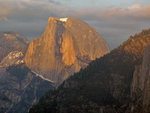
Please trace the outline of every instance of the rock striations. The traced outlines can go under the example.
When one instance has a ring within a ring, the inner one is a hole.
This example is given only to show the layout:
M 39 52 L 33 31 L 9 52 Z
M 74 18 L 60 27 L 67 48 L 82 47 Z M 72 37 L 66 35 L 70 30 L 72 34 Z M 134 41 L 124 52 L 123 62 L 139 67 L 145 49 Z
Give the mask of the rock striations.
M 51 17 L 48 19 L 48 23 L 44 33 L 43 34 L 40 39 L 34 39 L 30 44 L 25 57 L 25 62 L 28 67 L 34 71 L 53 81 L 57 84 L 59 84 L 64 80 L 70 75 L 71 75 L 75 72 L 78 72 L 81 68 L 85 68 L 89 63 L 91 61 L 102 56 L 103 56 L 109 52 L 109 49 L 107 44 L 104 40 L 96 31 L 96 30 L 91 27 L 86 23 L 77 19 L 73 18 L 57 18 Z

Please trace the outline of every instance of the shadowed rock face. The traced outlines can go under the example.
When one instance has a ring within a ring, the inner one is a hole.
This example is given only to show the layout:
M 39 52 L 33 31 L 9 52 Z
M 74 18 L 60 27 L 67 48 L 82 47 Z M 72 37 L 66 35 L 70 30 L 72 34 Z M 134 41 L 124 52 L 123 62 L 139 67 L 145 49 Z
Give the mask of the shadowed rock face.
M 94 29 L 84 22 L 74 18 L 56 18 L 52 17 L 48 19 L 48 23 L 44 33 L 43 34 L 40 39 L 34 39 L 30 44 L 25 57 L 25 62 L 27 66 L 38 73 L 40 73 L 45 77 L 53 81 L 57 84 L 59 84 L 64 80 L 70 75 L 71 75 L 75 72 L 78 72 L 81 68 L 85 68 L 89 63 L 89 62 L 106 54 L 110 51 L 107 44 L 101 36 L 97 33 L 95 29 Z
M 20 65 L 13 65 L 6 68 L 0 68 L 0 113 L 27 113 L 31 106 L 39 101 L 39 98 L 43 96 L 48 90 L 52 90 L 53 88 L 53 84 L 50 82 L 42 79 L 36 75 L 29 69 L 23 64 L 18 64 Z
M 141 96 L 142 100 L 142 103 L 145 110 L 148 109 L 150 110 L 149 106 L 150 108 L 150 46 L 148 46 L 145 50 L 142 64 L 136 67 L 133 77 L 133 80 L 131 89 L 132 93 L 140 93 L 136 91 L 139 90 L 140 90 L 142 94 L 141 93 L 142 98 Z

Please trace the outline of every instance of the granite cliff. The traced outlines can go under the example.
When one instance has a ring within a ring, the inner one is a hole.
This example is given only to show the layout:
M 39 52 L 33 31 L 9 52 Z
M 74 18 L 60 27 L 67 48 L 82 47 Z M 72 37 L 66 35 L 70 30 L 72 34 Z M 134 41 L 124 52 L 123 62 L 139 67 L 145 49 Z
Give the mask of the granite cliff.
M 138 113 L 142 112 L 146 113 L 146 112 L 150 111 L 150 46 L 149 46 L 145 49 L 144 56 L 142 62 L 142 64 L 137 66 L 136 67 L 134 72 L 132 84 L 131 89 L 132 98 L 137 98 L 136 101 L 136 103 L 133 103 L 132 110 L 132 112 L 136 112 L 135 111 Z M 141 111 L 138 110 L 140 109 Z
M 103 56 L 109 52 L 109 49 L 107 44 L 102 37 L 98 34 L 96 30 L 91 27 L 86 23 L 80 20 L 73 18 L 57 18 L 51 17 L 48 19 L 48 23 L 46 28 L 45 31 L 41 37 L 42 38 L 32 40 L 27 51 L 25 58 L 25 62 L 28 67 L 32 70 L 55 82 L 56 85 L 62 83 L 63 79 L 64 80 L 74 73 L 79 71 L 81 68 L 85 68 L 91 61 Z

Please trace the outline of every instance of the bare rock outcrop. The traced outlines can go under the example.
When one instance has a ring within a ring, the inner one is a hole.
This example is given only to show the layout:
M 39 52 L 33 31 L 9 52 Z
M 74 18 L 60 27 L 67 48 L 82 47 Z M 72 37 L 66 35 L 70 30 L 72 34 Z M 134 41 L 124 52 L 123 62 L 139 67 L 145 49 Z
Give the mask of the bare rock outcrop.
M 24 63 L 24 54 L 22 52 L 18 51 L 14 51 L 10 52 L 6 57 L 4 57 L 0 63 L 0 67 L 8 67 L 14 65 L 16 65 Z
M 96 30 L 91 27 L 86 23 L 80 20 L 73 18 L 57 18 L 51 17 L 48 19 L 48 23 L 44 33 L 43 34 L 40 39 L 34 39 L 30 44 L 25 57 L 25 62 L 28 67 L 34 71 L 53 81 L 57 84 L 59 84 L 68 77 L 68 76 L 73 74 L 74 72 L 78 72 L 81 68 L 85 68 L 91 61 L 103 56 L 109 52 L 109 49 L 107 44 L 102 37 L 98 34 Z

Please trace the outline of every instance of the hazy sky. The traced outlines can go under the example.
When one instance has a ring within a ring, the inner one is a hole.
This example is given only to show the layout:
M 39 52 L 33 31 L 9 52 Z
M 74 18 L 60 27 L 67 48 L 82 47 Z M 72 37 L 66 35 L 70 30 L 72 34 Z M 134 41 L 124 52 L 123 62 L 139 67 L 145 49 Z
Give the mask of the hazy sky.
M 139 32 L 143 29 L 145 29 L 150 28 L 150 0 L 0 0 L 0 31 L 13 31 L 18 32 L 22 34 L 31 40 L 33 38 L 40 37 L 40 36 L 43 32 L 46 26 L 48 17 L 54 16 L 57 17 L 74 17 L 85 21 L 96 29 L 103 37 L 108 43 L 111 49 L 116 47 L 121 44 L 124 40 L 127 40 L 129 36 Z

